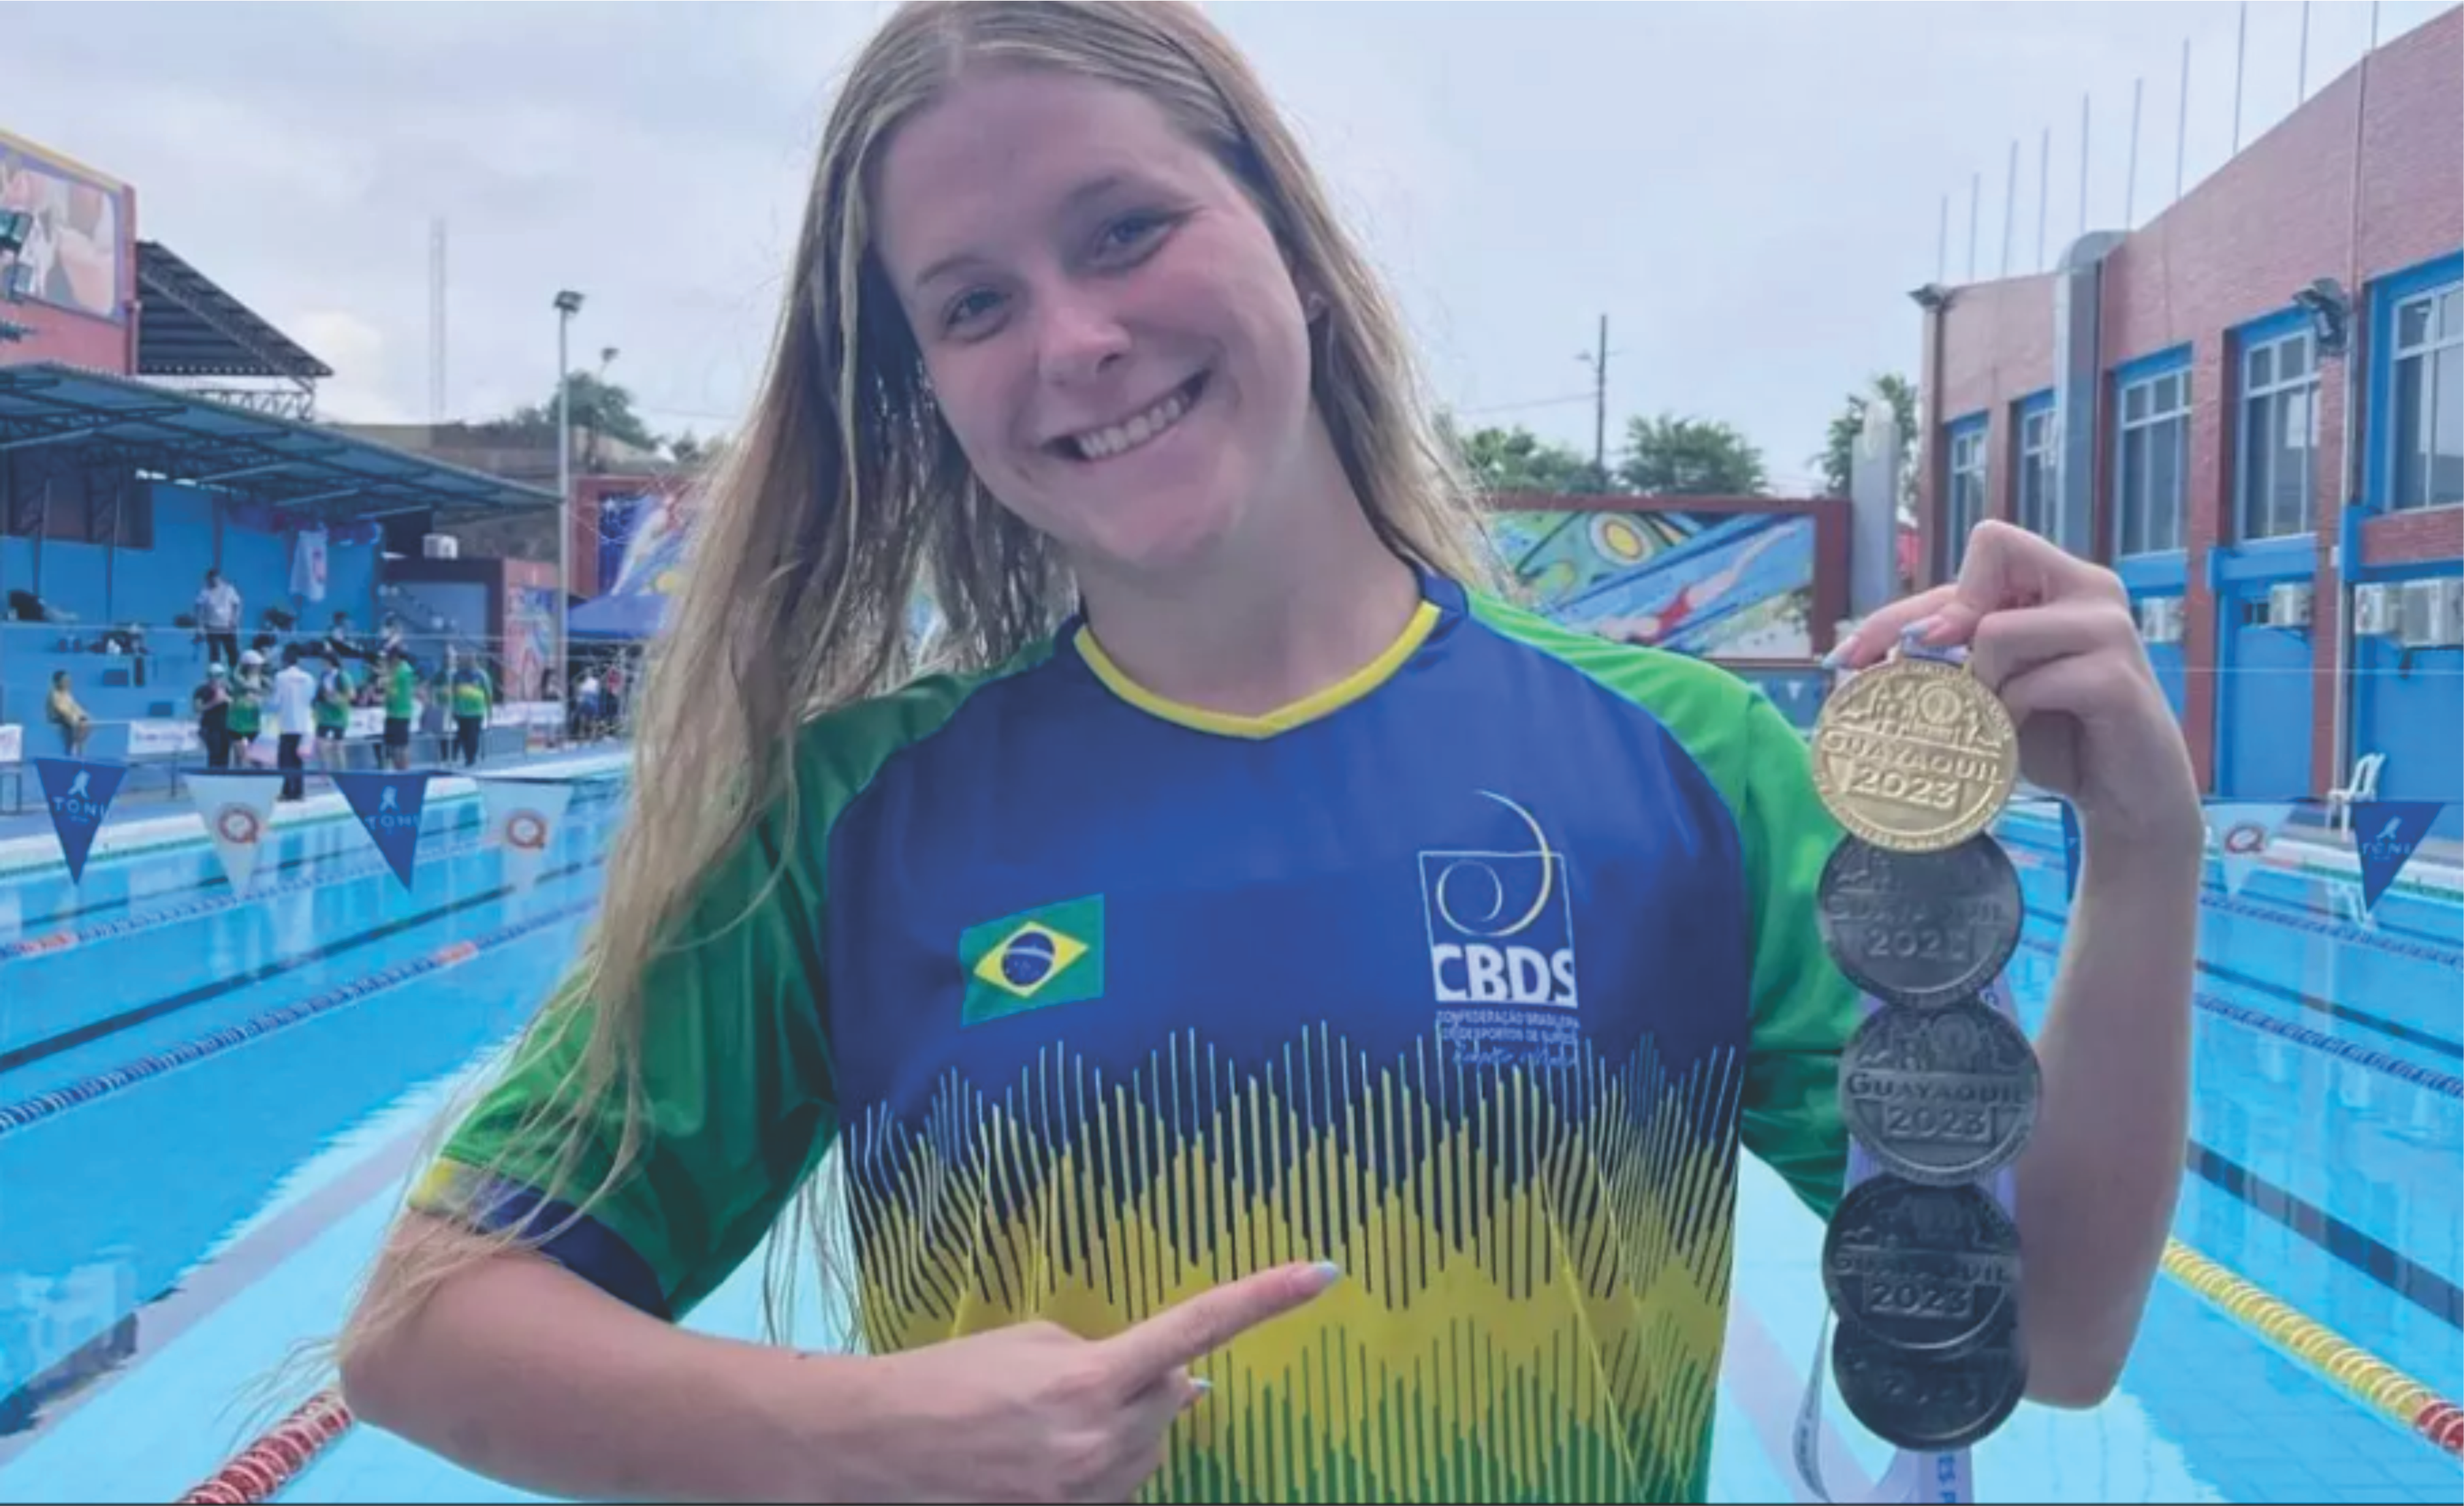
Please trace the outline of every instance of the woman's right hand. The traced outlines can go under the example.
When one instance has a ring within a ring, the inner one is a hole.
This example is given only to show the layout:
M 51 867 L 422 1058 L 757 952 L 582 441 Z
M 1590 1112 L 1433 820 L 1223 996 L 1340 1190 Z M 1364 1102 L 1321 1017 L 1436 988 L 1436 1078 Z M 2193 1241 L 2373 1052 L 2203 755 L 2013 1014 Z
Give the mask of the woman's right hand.
M 1331 1265 L 1290 1265 L 1265 1271 L 1204 1292 L 1111 1338 L 1088 1341 L 1045 1321 L 1022 1324 L 868 1362 L 864 1367 L 878 1386 L 875 1404 L 866 1406 L 868 1444 L 860 1451 L 881 1477 L 856 1482 L 846 1479 L 846 1456 L 824 1465 L 839 1493 L 860 1482 L 862 1494 L 836 1498 L 875 1500 L 1108 1502 L 1129 1501 L 1164 1462 L 1167 1434 L 1175 1420 L 1206 1393 L 1189 1366 L 1248 1330 L 1304 1305 L 1327 1290 L 1338 1274 Z

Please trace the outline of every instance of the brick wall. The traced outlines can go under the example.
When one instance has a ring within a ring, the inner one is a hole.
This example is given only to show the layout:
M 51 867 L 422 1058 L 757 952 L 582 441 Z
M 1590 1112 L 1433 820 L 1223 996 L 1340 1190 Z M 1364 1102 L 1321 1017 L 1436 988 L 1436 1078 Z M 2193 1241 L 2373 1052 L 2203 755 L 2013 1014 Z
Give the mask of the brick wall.
M 2385 47 L 2341 76 L 2113 251 L 2104 268 L 2100 356 L 2105 368 L 2189 343 L 2192 388 L 2188 486 L 2184 727 L 2203 779 L 2213 788 L 2219 624 L 2206 557 L 2233 540 L 2230 503 L 2237 392 L 2233 328 L 2289 307 L 2295 291 L 2331 275 L 2358 298 L 2371 280 L 2455 251 L 2464 233 L 2464 10 L 2452 10 Z M 1943 462 L 1942 425 L 1981 409 L 1990 412 L 1988 500 L 1992 516 L 2012 515 L 2015 401 L 2052 383 L 2053 279 L 2035 276 L 1958 289 L 1950 310 L 1928 317 L 1925 377 L 1933 394 L 1919 504 L 1931 564 Z M 2346 479 L 2344 362 L 2321 363 L 2314 484 L 2319 513 L 2310 740 L 2315 784 L 2334 770 L 2338 645 L 2335 629 L 2337 513 L 2354 491 Z M 2364 558 L 2372 564 L 2464 556 L 2464 514 L 2453 511 L 2370 519 L 2364 528 Z M 2112 391 L 2101 394 L 2095 538 L 2108 558 L 2115 528 Z M 2357 311 L 2349 360 L 2357 375 L 2368 372 L 2367 317 Z

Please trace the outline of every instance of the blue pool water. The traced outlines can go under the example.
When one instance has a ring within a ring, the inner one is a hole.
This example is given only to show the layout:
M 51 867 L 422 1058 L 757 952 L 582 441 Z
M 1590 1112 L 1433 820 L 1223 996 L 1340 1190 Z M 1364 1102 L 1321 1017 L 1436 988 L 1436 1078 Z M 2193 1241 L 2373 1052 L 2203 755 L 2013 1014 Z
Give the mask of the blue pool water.
M 585 778 L 533 890 L 512 893 L 470 797 L 432 802 L 414 886 L 398 884 L 347 815 L 280 826 L 246 899 L 233 897 L 201 841 L 98 861 L 74 889 L 56 864 L 0 873 L 0 1500 L 170 1500 L 208 1476 L 257 1430 L 240 1393 L 297 1340 L 329 1332 L 373 1249 L 423 1128 L 519 1023 L 569 957 L 597 895 L 619 784 Z M 2464 1394 L 2464 907 L 2450 893 L 2400 888 L 2362 923 L 2349 876 L 2268 869 L 2233 896 L 2211 872 L 2201 941 L 2193 1145 L 2175 1230 L 2180 1244 L 2445 1397 Z M 1977 1453 L 1981 1495 L 1997 1500 L 2456 1501 L 2464 1468 L 2171 1276 L 2160 1280 L 2121 1389 L 2085 1414 L 2026 1408 Z M 1718 1500 L 1807 1499 L 1789 1467 L 1787 1430 L 1817 1342 L 1819 1228 L 1766 1172 L 1749 1164 L 1713 1485 Z M 283 1493 L 284 1501 L 526 1500 L 363 1428 L 332 1446 Z M 2011 978 L 2026 1023 L 2040 1027 L 2064 921 L 2064 887 L 2054 824 L 2022 815 L 2004 833 L 2025 879 L 2032 918 Z M 759 1259 L 693 1318 L 696 1328 L 758 1333 Z M 1878 1473 L 1885 1455 L 1832 1404 L 1834 1494 Z

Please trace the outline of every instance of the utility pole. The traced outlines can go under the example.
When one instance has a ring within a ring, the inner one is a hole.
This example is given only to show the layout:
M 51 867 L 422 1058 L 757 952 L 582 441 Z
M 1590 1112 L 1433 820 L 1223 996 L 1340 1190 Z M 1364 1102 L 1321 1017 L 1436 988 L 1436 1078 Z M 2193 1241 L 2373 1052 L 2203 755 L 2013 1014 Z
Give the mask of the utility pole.
M 1609 353 L 1607 343 L 1608 318 L 1604 313 L 1598 320 L 1595 353 L 1591 361 L 1595 371 L 1595 481 L 1604 492 L 1607 489 L 1608 475 L 1605 463 L 1606 384 Z

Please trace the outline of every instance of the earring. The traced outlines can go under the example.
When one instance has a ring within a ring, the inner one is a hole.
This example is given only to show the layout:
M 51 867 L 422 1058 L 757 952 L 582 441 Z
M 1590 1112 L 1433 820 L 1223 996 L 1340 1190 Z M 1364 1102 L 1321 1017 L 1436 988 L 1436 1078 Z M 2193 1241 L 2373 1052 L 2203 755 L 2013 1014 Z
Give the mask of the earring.
M 1303 302 L 1305 318 L 1309 322 L 1314 323 L 1324 316 L 1328 306 L 1327 301 L 1323 295 L 1313 291 L 1305 295 Z

